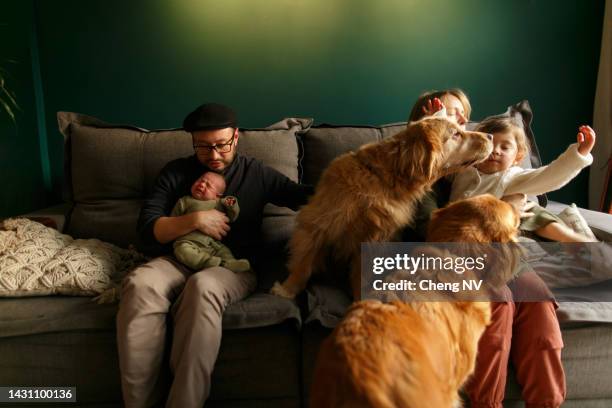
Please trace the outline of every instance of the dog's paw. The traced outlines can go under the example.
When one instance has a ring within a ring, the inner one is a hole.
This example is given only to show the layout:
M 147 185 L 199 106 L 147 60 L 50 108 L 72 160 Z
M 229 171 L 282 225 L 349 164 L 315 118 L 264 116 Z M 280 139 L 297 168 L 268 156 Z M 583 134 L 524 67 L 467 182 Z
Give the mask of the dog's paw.
M 277 282 L 275 282 L 273 286 L 270 290 L 270 293 L 277 296 L 289 299 L 293 299 L 295 298 L 295 294 L 286 289 L 281 283 Z

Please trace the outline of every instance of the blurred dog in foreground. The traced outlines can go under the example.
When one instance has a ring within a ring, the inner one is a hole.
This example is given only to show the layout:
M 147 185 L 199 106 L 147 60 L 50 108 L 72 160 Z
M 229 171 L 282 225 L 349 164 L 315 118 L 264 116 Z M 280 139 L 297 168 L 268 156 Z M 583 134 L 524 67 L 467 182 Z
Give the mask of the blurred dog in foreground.
M 376 300 L 368 300 L 354 303 L 343 320 L 323 343 L 317 359 L 310 396 L 310 406 L 314 408 L 367 407 L 375 408 L 420 407 L 450 408 L 462 405 L 457 391 L 474 370 L 478 341 L 490 321 L 490 303 L 486 301 L 474 301 L 453 300 L 451 296 L 448 301 L 412 301 L 408 303 L 398 300 L 386 303 Z M 460 242 L 485 244 L 491 242 L 509 243 L 515 240 L 519 219 L 517 211 L 509 204 L 488 195 L 457 202 L 434 213 L 429 226 L 428 240 L 438 242 Z M 487 277 L 493 286 L 502 285 L 510 279 L 520 260 L 516 250 L 497 251 L 490 245 L 477 245 L 477 251 L 490 251 L 488 259 L 494 262 L 484 273 L 493 274 Z M 513 246 L 499 245 L 504 248 Z

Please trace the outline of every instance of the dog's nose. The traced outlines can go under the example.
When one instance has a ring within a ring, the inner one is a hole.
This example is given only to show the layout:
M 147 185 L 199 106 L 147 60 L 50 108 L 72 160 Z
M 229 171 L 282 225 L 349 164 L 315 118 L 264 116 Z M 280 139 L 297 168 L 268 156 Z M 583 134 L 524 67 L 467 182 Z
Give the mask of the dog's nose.
M 487 138 L 492 141 L 493 139 L 493 135 L 491 134 L 487 134 Z

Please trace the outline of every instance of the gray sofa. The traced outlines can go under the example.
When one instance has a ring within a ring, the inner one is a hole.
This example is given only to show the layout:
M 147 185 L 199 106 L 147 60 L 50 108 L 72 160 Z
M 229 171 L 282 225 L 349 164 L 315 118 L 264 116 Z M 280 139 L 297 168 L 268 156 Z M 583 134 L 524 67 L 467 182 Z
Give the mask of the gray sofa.
M 267 288 L 284 274 L 284 245 L 291 232 L 295 213 L 268 205 L 263 227 L 264 242 L 270 254 L 268 266 L 258 271 L 259 290 L 248 298 L 228 307 L 224 315 L 223 342 L 213 376 L 212 394 L 208 406 L 249 407 L 298 407 L 307 404 L 313 366 L 320 342 L 339 321 L 350 301 L 342 290 L 316 283 L 294 303 L 267 294 Z M 110 125 L 92 117 L 69 113 L 58 113 L 59 125 L 65 139 L 66 205 L 34 213 L 54 218 L 65 233 L 82 238 L 95 237 L 123 246 L 140 244 L 135 228 L 139 208 L 161 167 L 171 159 L 191 154 L 191 136 L 180 130 L 149 131 L 130 126 Z M 117 304 L 98 305 L 86 297 L 63 297 L 0 298 L 0 385 L 76 386 L 78 406 L 107 407 L 122 405 L 115 339 L 115 319 Z M 336 156 L 366 143 L 395 134 L 406 125 L 402 123 L 377 127 L 357 126 L 313 126 L 309 119 L 287 119 L 264 129 L 241 130 L 240 153 L 257 157 L 296 181 L 316 183 L 324 167 Z M 568 407 L 612 407 L 612 313 L 604 303 L 588 304 L 570 302 L 561 304 L 558 314 L 563 327 L 565 346 L 563 356 L 568 382 Z M 612 217 L 589 211 L 583 211 L 601 239 L 612 242 Z M 520 406 L 520 389 L 510 374 L 506 406 Z M 166 368 L 161 393 L 169 385 L 170 373 Z M 563 204 L 549 203 L 557 211 Z

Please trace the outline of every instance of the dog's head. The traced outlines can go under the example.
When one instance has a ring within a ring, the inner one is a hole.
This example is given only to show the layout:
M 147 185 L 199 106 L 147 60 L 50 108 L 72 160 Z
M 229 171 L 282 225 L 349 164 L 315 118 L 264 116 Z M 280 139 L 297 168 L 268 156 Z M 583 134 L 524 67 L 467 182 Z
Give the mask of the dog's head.
M 445 175 L 450 174 L 484 160 L 489 156 L 493 148 L 492 137 L 484 133 L 465 131 L 454 123 L 444 118 L 434 117 L 428 117 L 418 121 L 410 123 L 405 131 L 395 136 L 399 142 L 400 152 L 398 156 L 400 159 L 399 168 L 402 174 L 413 177 L 421 175 L 432 182 Z
M 488 194 L 484 194 L 452 203 L 446 207 L 433 212 L 428 228 L 427 241 L 432 242 L 462 242 L 485 243 L 495 242 L 506 243 L 515 241 L 520 221 L 519 213 L 513 206 Z
M 461 255 L 477 257 L 486 256 L 487 260 L 485 269 L 479 275 L 487 281 L 489 287 L 499 287 L 509 281 L 517 270 L 521 255 L 520 247 L 515 243 L 520 221 L 519 212 L 511 205 L 488 194 L 455 202 L 442 209 L 434 211 L 428 227 L 427 242 L 446 242 L 461 243 L 460 248 Z M 500 243 L 500 245 L 490 245 L 490 243 Z

